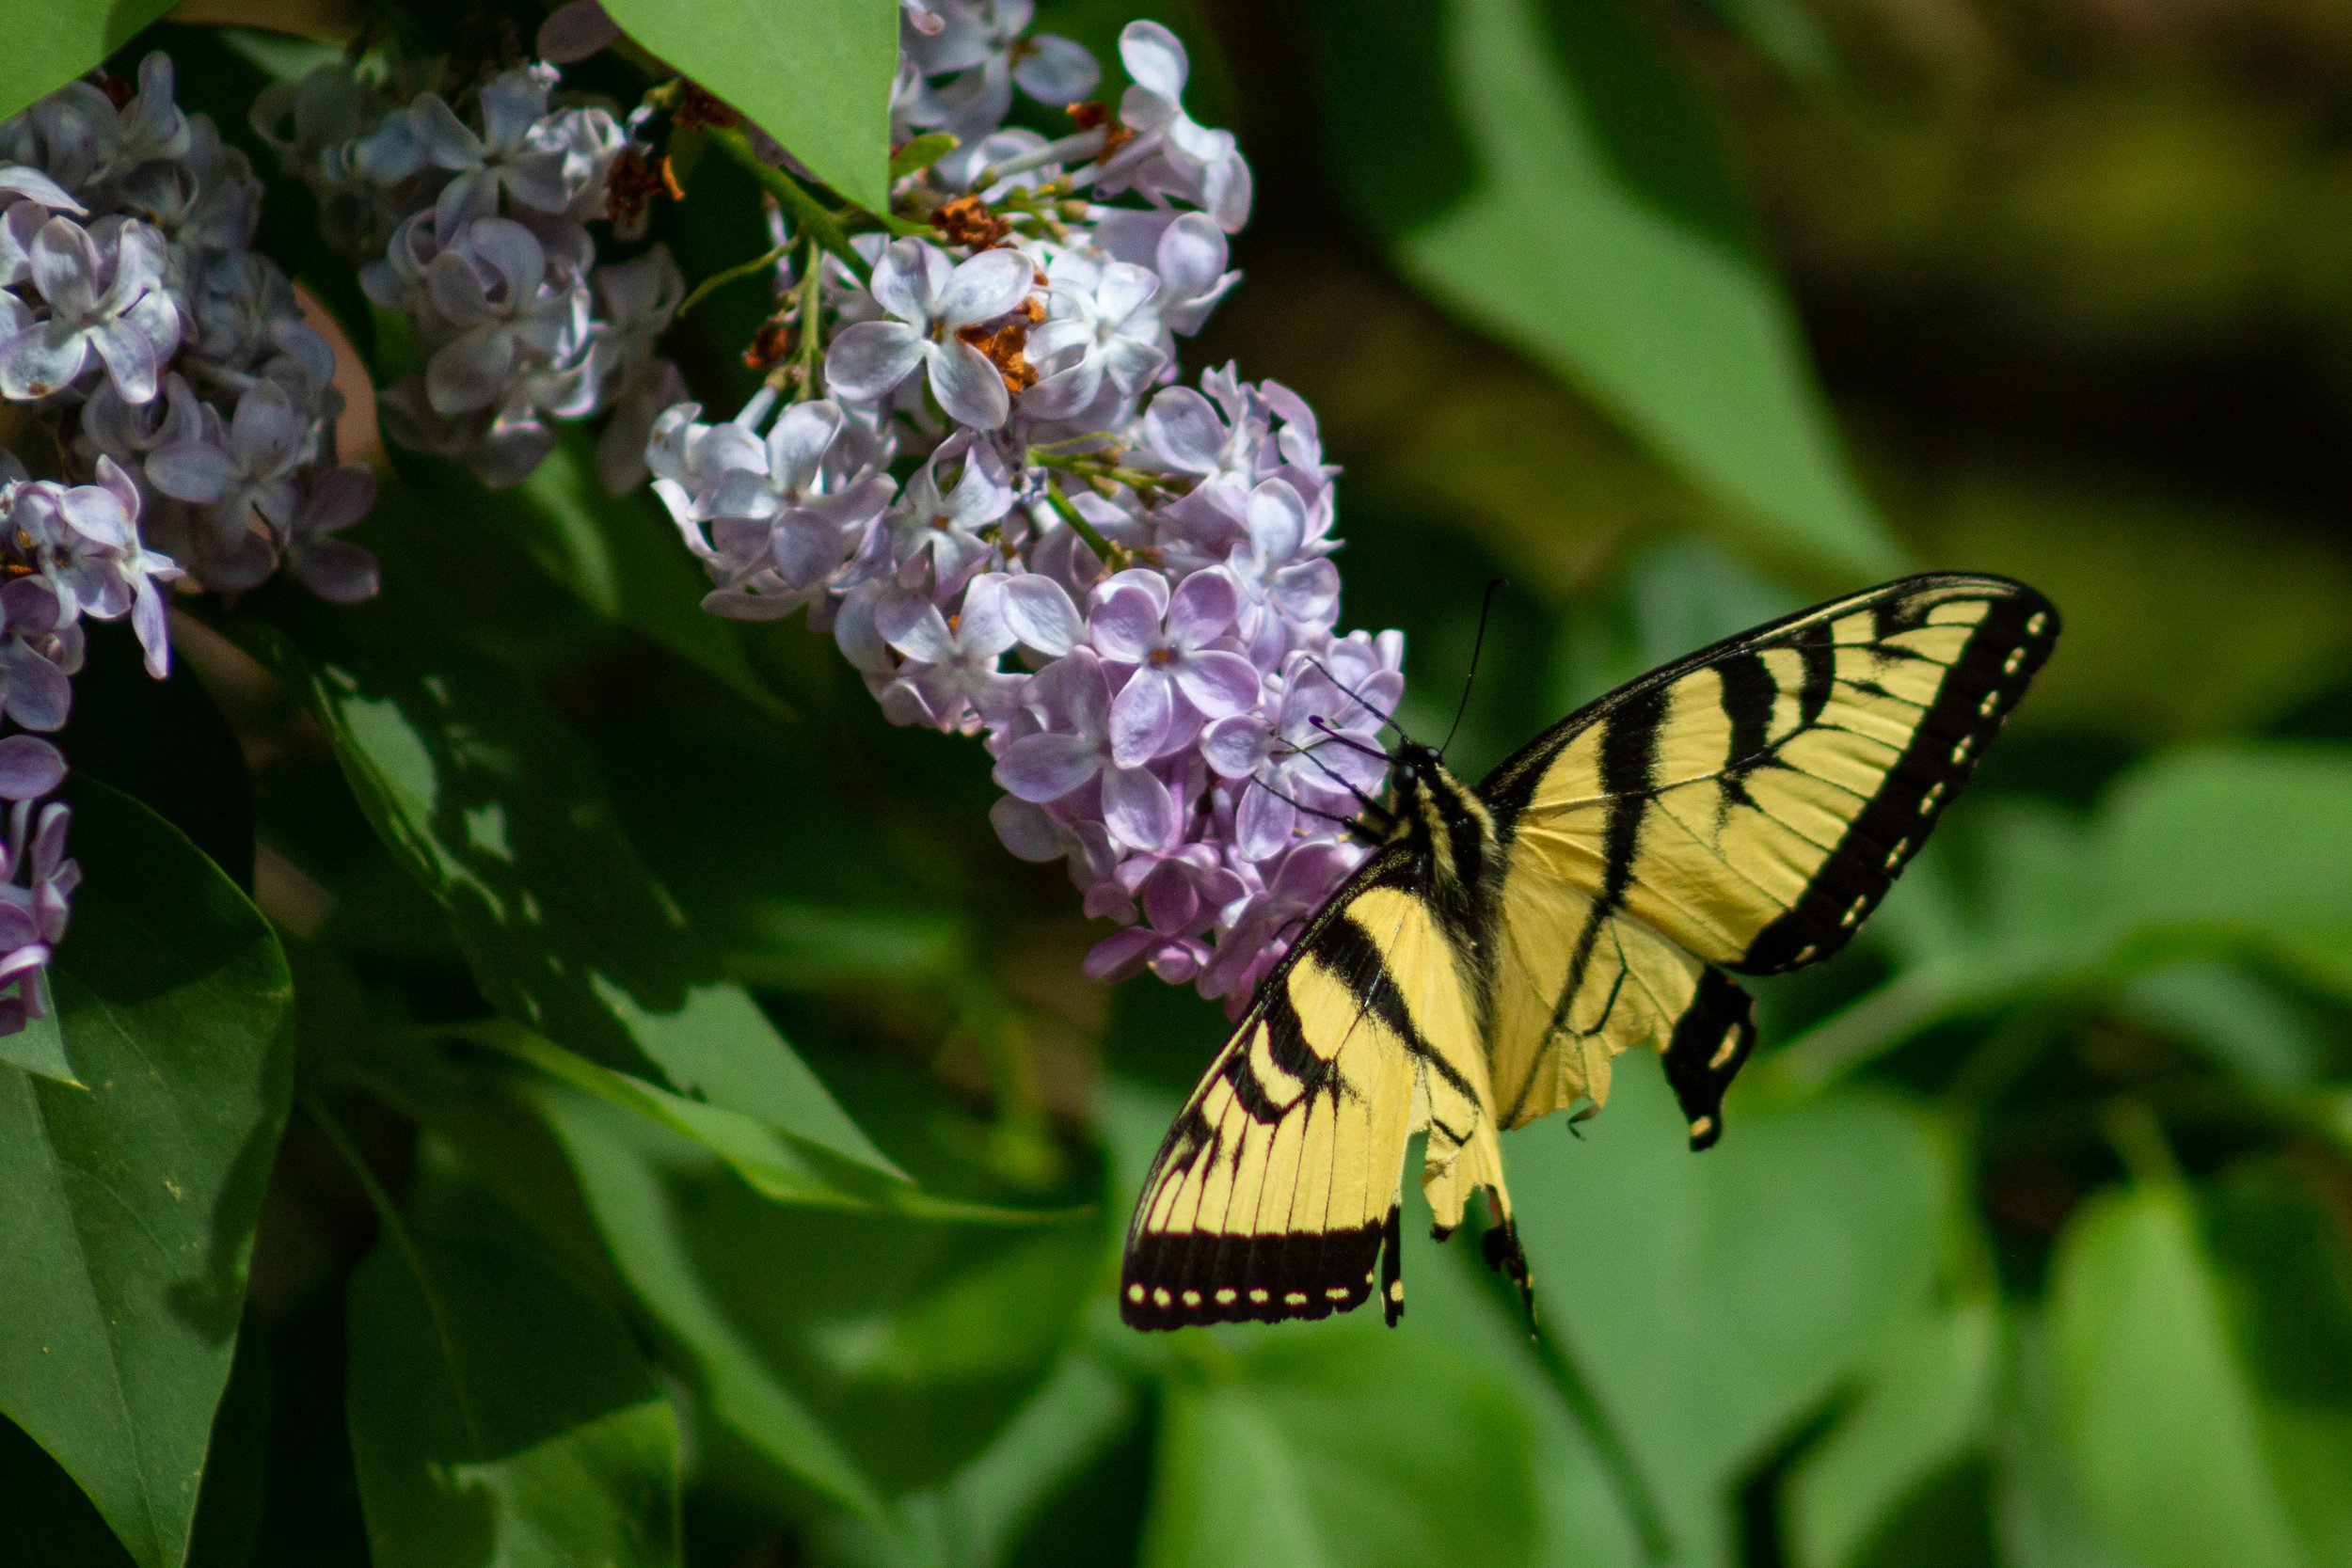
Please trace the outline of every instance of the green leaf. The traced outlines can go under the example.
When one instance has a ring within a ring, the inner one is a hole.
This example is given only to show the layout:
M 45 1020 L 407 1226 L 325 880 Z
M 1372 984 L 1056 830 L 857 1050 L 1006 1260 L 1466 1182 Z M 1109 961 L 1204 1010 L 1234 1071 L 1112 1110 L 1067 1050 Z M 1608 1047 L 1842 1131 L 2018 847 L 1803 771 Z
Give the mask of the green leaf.
M 1189 1369 L 1174 1376 L 1166 1398 L 1153 1506 L 1143 1560 L 1152 1568 L 1413 1568 L 1448 1561 L 1504 1565 L 1532 1561 L 1537 1541 L 1537 1502 L 1526 1455 L 1532 1440 L 1528 1418 L 1509 1385 L 1478 1362 L 1427 1337 L 1390 1333 L 1375 1322 L 1356 1321 L 1316 1332 L 1249 1335 L 1201 1342 Z
M 177 832 L 136 802 L 88 780 L 75 780 L 72 846 L 86 877 L 53 974 L 62 1039 L 86 1090 L 0 1068 L 0 1301 L 8 1303 L 11 1331 L 0 1339 L 0 1410 L 33 1435 L 79 1483 L 142 1568 L 176 1568 L 186 1551 L 215 1415 L 234 1354 L 251 1237 L 290 1095 L 289 983 L 284 960 L 262 915 Z
M 2352 1561 L 2352 1255 L 2322 1185 L 2290 1158 L 2238 1166 L 2203 1193 L 2204 1234 L 2214 1255 L 2240 1356 L 2257 1396 L 2265 1447 L 2294 1523 L 2313 1564 Z
M 1759 540 L 1814 568 L 1850 576 L 1884 576 L 1904 559 L 1848 472 L 1789 303 L 1767 261 L 1701 108 L 1611 0 L 1378 0 L 1377 4 L 1318 7 L 1330 140 L 1353 202 L 1414 282 L 1449 309 L 1584 388 L 1668 459 L 1750 518 Z
M 891 1516 L 887 1497 L 938 1486 L 988 1444 L 1027 1398 L 1060 1347 L 1099 1264 L 1103 1217 L 1093 1212 L 1030 1227 L 973 1227 L 889 1212 L 842 1212 L 768 1202 L 707 1148 L 599 1098 L 550 1085 L 534 1095 L 566 1152 L 605 1243 L 669 1348 L 665 1356 L 698 1389 L 718 1419 L 771 1465 L 878 1521 Z M 900 1134 L 939 1123 L 942 1111 L 902 1092 Z M 959 1122 L 960 1132 L 931 1133 L 932 1156 L 910 1168 L 935 1170 L 941 1152 L 975 1137 L 977 1128 Z M 776 1270 L 788 1259 L 791 1289 L 778 1291 Z
M 508 1018 L 596 1060 L 624 1069 L 650 1061 L 681 1091 L 745 1114 L 889 1177 L 898 1174 L 774 1030 L 745 991 L 720 977 L 716 958 L 700 947 L 614 819 L 582 740 L 526 685 L 485 657 L 386 627 L 369 606 L 341 615 L 342 641 L 325 649 L 315 629 L 309 666 L 283 639 L 257 633 L 254 641 L 309 693 L 360 804 L 387 844 L 444 908 L 484 994 Z
M 556 445 L 522 484 L 509 491 L 487 491 L 453 463 L 417 461 L 403 466 L 414 487 L 387 490 L 395 504 L 461 510 L 506 535 L 540 568 L 600 618 L 624 626 L 709 673 L 766 712 L 780 711 L 779 700 L 752 668 L 734 625 L 703 610 L 699 604 L 709 584 L 680 546 L 675 529 L 644 487 L 618 498 L 607 493 L 594 472 L 592 443 L 576 428 Z
M 503 1568 L 652 1568 L 679 1562 L 678 1437 L 675 1417 L 624 1327 L 593 1295 L 548 1265 L 508 1246 L 415 1236 L 388 1225 L 384 1241 L 354 1275 L 349 1292 L 349 1417 L 353 1451 L 376 1568 L 445 1568 L 453 1563 L 497 1562 Z
M 2160 1183 L 2095 1197 L 2068 1224 L 2053 1266 L 2053 1330 L 2071 1454 L 2091 1510 L 2108 1534 L 2148 1568 L 2205 1568 L 2221 1561 L 2249 1568 L 2300 1568 L 2311 1561 L 2295 1537 L 2280 1487 L 2265 1456 L 2254 1396 L 2231 1339 L 2221 1300 L 2185 1192 Z
M 1914 1117 L 1877 1098 L 1851 1093 L 1781 1115 L 1759 1116 L 1735 1097 L 1722 1145 L 1694 1156 L 1656 1063 L 1629 1056 L 1621 1063 L 1606 1111 L 1583 1125 L 1581 1142 L 1548 1123 L 1505 1140 L 1517 1217 L 1533 1269 L 1544 1335 L 1570 1352 L 1662 1511 L 1679 1561 L 1718 1562 L 1726 1551 L 1724 1490 L 1867 1359 L 1885 1338 L 1924 1306 L 1933 1275 L 1943 1182 L 1932 1144 Z
M 142 29 L 170 9 L 170 0 L 66 0 L 15 16 L 11 47 L 0 53 L 0 119 L 13 115 L 42 97 L 97 67 Z
M 748 115 L 821 180 L 871 213 L 887 212 L 889 144 L 888 101 L 898 53 L 898 7 L 891 0 L 828 0 L 824 3 L 762 4 L 757 0 L 618 0 L 607 8 L 627 33 L 664 60 Z
M 1983 1434 L 1999 1363 L 1999 1318 L 1991 1303 L 1970 1303 L 1923 1315 L 1899 1331 L 1870 1369 L 1862 1401 L 1801 1463 L 1789 1484 L 1790 1528 L 1796 1562 L 1818 1568 L 1854 1562 L 1931 1478 L 1961 1458 Z
M 0 1064 L 77 1087 L 83 1086 L 66 1055 L 60 1022 L 53 1013 L 25 1021 L 24 1026 L 14 1035 L 0 1037 Z
M 843 1513 L 821 1522 L 816 1536 L 816 1560 L 895 1568 L 983 1568 L 1005 1561 L 1054 1494 L 1083 1481 L 1089 1466 L 1141 1425 L 1142 1390 L 1101 1354 L 1083 1348 L 1063 1361 L 993 1442 L 940 1486 L 898 1499 L 887 1521 Z

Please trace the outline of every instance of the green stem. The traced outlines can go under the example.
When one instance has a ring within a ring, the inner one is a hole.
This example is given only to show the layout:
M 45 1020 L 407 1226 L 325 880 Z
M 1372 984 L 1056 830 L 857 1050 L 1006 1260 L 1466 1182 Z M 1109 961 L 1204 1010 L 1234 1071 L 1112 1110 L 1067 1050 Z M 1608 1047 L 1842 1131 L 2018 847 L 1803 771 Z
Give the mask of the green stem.
M 450 1327 L 421 1253 L 388 1191 L 380 1183 L 359 1148 L 324 1101 L 314 1095 L 304 1094 L 300 1102 L 352 1172 L 378 1218 L 379 1226 L 404 1258 L 418 1283 L 420 1295 L 426 1305 L 451 1374 L 451 1387 L 474 1451 L 483 1451 L 482 1433 L 462 1376 Z
M 678 307 L 677 314 L 682 316 L 690 312 L 708 295 L 726 284 L 773 266 L 786 254 L 787 246 L 780 245 L 761 255 L 710 276 L 696 286 Z
M 706 137 L 744 168 L 766 190 L 779 200 L 797 228 L 841 260 L 862 285 L 870 278 L 870 267 L 852 246 L 834 215 L 785 170 L 761 160 L 741 129 L 713 127 L 705 130 Z
M 1592 1446 L 1649 1563 L 1671 1562 L 1676 1551 L 1663 1510 L 1625 1437 L 1608 1413 L 1565 1339 L 1560 1327 L 1550 1324 L 1538 1338 L 1538 1350 L 1576 1422 Z
M 809 237 L 809 251 L 800 269 L 800 343 L 793 348 L 796 368 L 800 373 L 800 386 L 793 390 L 793 402 L 807 402 L 817 395 L 817 352 L 823 344 L 823 335 L 818 329 L 818 320 L 825 306 L 823 277 L 826 261 L 817 248 L 817 237 Z
M 2144 1101 L 2127 1096 L 2109 1102 L 2101 1115 L 2102 1128 L 2135 1183 L 2147 1186 L 2177 1184 L 2183 1176 L 2157 1116 Z
M 1107 569 L 1114 571 L 1121 569 L 1132 560 L 1132 552 L 1106 540 L 1077 510 L 1057 484 L 1049 482 L 1045 490 L 1049 503 L 1068 526 L 1092 549 Z

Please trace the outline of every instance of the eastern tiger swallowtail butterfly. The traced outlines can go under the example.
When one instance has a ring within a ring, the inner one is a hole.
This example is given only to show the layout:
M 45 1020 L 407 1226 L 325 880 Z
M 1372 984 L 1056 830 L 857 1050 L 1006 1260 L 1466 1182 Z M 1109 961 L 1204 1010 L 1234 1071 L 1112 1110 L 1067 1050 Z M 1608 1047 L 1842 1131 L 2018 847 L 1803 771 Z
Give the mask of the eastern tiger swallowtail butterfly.
M 1625 685 L 1564 719 L 1469 789 L 1422 744 L 1395 748 L 1386 805 L 1369 803 L 1355 828 L 1377 846 L 1269 974 L 1167 1136 L 1146 1180 L 1126 1243 L 1120 1299 L 1125 1322 L 1144 1330 L 1222 1321 L 1321 1318 L 1380 1295 L 1391 1323 L 1402 1314 L 1398 1207 L 1408 1137 L 1426 1132 L 1422 1181 L 1440 1240 L 1460 1224 L 1474 1188 L 1488 1193 L 1487 1259 L 1534 1301 L 1506 1190 L 1499 1134 L 1561 1109 L 1606 1101 L 1614 1054 L 1637 1045 L 1656 1048 L 1698 1150 L 1722 1135 L 1722 1099 L 1754 1045 L 1753 1003 L 1729 973 L 1773 974 L 1824 959 L 1845 944 L 1926 837 L 2052 649 L 2059 617 L 2040 593 L 1996 577 L 1930 573 L 1838 599 L 1729 639 Z

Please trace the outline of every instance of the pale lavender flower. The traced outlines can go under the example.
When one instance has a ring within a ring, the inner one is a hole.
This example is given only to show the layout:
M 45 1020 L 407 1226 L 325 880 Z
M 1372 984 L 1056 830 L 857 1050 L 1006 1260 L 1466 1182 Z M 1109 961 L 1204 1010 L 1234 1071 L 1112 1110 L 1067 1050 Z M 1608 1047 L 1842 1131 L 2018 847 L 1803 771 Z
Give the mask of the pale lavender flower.
M 69 217 L 48 218 L 28 246 L 31 280 L 49 310 L 47 318 L 26 323 L 0 344 L 0 393 L 16 400 L 40 400 L 71 389 L 91 363 L 102 363 L 118 391 L 127 402 L 143 403 L 154 397 L 162 369 L 180 343 L 180 314 L 164 285 L 164 237 L 148 224 L 116 217 L 101 218 L 87 230 Z
M 1058 801 L 1099 780 L 1103 821 L 1113 837 L 1131 848 L 1151 850 L 1172 846 L 1178 828 L 1176 802 L 1166 783 L 1147 768 L 1120 763 L 1116 754 L 1111 731 L 1112 687 L 1103 663 L 1090 649 L 1081 647 L 1028 680 L 1023 696 L 1045 729 L 1011 741 L 993 770 L 997 782 L 1010 793 L 1033 803 Z
M 1159 276 L 1143 267 L 1118 261 L 1098 265 L 1075 256 L 1058 259 L 1049 277 L 1049 319 L 1028 335 L 1027 355 L 1047 372 L 1022 399 L 1023 410 L 1043 418 L 1063 420 L 1091 407 L 1106 387 L 1122 397 L 1141 389 L 1167 361 L 1166 331 L 1153 301 L 1161 285 Z
M 892 556 L 906 585 L 946 590 L 960 584 L 997 548 L 977 531 L 1000 520 L 1012 507 L 1014 496 L 994 451 L 960 434 L 937 449 L 915 472 L 886 516 Z M 955 482 L 943 490 L 939 476 L 943 465 L 956 468 Z
M 560 213 L 569 204 L 572 194 L 565 179 L 565 149 L 548 138 L 542 124 L 555 73 L 551 67 L 508 71 L 483 87 L 477 98 L 484 130 L 472 130 L 435 93 L 421 94 L 409 109 L 411 132 L 429 165 L 453 173 L 434 204 L 436 229 L 446 235 L 466 223 L 499 215 L 503 197 L 539 213 Z
M 1189 58 L 1176 35 L 1155 22 L 1135 22 L 1121 31 L 1119 49 L 1132 83 L 1121 101 L 1120 118 L 1136 135 L 1103 166 L 1095 183 L 1106 191 L 1131 185 L 1148 195 L 1184 200 L 1201 207 L 1230 234 L 1246 224 L 1251 201 L 1250 173 L 1231 133 L 1202 127 L 1184 111 L 1181 100 L 1189 76 Z
M 1095 59 L 1083 46 L 1053 35 L 1025 36 L 1034 12 L 1033 0 L 944 0 L 928 10 L 931 24 L 927 27 L 910 16 L 905 46 L 918 87 L 908 115 L 914 124 L 940 127 L 969 140 L 996 129 L 1009 109 L 1014 87 L 1041 103 L 1057 107 L 1078 102 L 1092 91 L 1101 74 Z M 944 74 L 950 78 L 933 87 L 923 79 Z
M 1009 410 L 1009 394 L 996 365 L 959 334 L 1010 313 L 1031 293 L 1033 264 L 1016 250 L 988 250 L 956 263 L 936 246 L 917 238 L 893 241 L 873 269 L 872 295 L 889 315 L 885 320 L 857 323 L 840 331 L 826 354 L 827 384 L 837 397 L 866 403 L 885 398 L 919 368 L 926 372 L 931 392 L 949 418 L 981 431 L 1001 427 Z

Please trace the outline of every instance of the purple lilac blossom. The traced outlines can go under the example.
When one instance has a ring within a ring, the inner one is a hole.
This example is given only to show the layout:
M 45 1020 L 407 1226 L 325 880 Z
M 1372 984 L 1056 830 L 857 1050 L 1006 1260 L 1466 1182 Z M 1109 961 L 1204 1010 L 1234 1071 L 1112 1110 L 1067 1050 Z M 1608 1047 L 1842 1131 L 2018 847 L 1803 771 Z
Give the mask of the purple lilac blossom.
M 655 414 L 684 395 L 677 371 L 653 348 L 683 300 L 683 284 L 665 248 L 657 245 L 628 261 L 601 264 L 589 222 L 615 218 L 607 199 L 612 170 L 625 153 L 642 153 L 643 109 L 626 123 L 601 105 L 558 103 L 559 64 L 585 57 L 618 35 L 592 0 L 578 0 L 548 18 L 540 40 L 548 60 L 504 71 L 454 103 L 433 91 L 378 87 L 339 60 L 265 90 L 255 102 L 251 121 L 284 165 L 318 194 L 327 241 L 364 262 L 360 280 L 373 303 L 406 316 L 427 366 L 387 389 L 380 404 L 387 434 L 397 444 L 460 461 L 493 487 L 521 483 L 554 447 L 557 423 L 602 417 L 608 425 L 596 458 L 599 479 L 616 494 L 644 482 L 644 449 Z M 625 214 L 613 230 L 641 228 L 642 214 Z
M 1026 36 L 1027 0 L 906 0 L 893 142 L 946 127 L 961 145 L 893 190 L 900 216 L 981 203 L 980 245 L 857 235 L 870 284 L 832 257 L 813 283 L 826 354 L 821 386 L 780 372 L 729 420 L 707 421 L 702 405 L 678 400 L 654 419 L 645 454 L 657 489 L 714 584 L 705 607 L 726 617 L 772 618 L 804 608 L 861 673 L 891 721 L 981 736 L 1005 793 L 990 816 L 1006 846 L 1025 860 L 1066 861 L 1089 915 L 1120 923 L 1087 960 L 1102 977 L 1149 971 L 1239 1007 L 1365 853 L 1345 825 L 1386 779 L 1377 736 L 1403 690 L 1401 633 L 1340 633 L 1334 479 L 1305 402 L 1276 383 L 1246 384 L 1230 366 L 1179 385 L 1175 353 L 1234 284 L 1226 241 L 1249 212 L 1250 174 L 1230 133 L 1200 126 L 1182 107 L 1188 65 L 1181 43 L 1157 24 L 1133 24 L 1120 40 L 1130 86 L 1111 127 L 1091 110 L 1060 140 L 1002 124 L 1016 93 L 1053 105 L 1084 96 L 1100 73 L 1077 44 Z M 564 48 L 602 31 L 578 3 L 560 13 Z M 777 268 L 778 296 L 797 303 L 808 283 L 790 260 Z
M 291 283 L 251 248 L 262 190 L 243 154 L 224 145 L 214 123 L 177 108 L 171 60 L 155 53 L 142 62 L 135 93 L 95 79 L 72 82 L 0 124 L 0 394 L 35 425 L 23 450 L 44 454 L 50 477 L 33 478 L 14 453 L 0 451 L 0 800 L 10 803 L 0 832 L 0 1035 L 45 1012 L 43 970 L 65 933 L 79 869 L 65 851 L 71 811 L 52 799 L 68 768 L 51 736 L 67 723 L 87 621 L 128 621 L 154 677 L 167 675 L 170 647 L 164 590 L 234 590 L 256 584 L 282 564 L 326 597 L 353 600 L 374 593 L 375 562 L 363 548 L 330 536 L 360 517 L 374 496 L 368 469 L 336 464 L 331 431 L 342 407 L 331 347 L 302 323 Z

